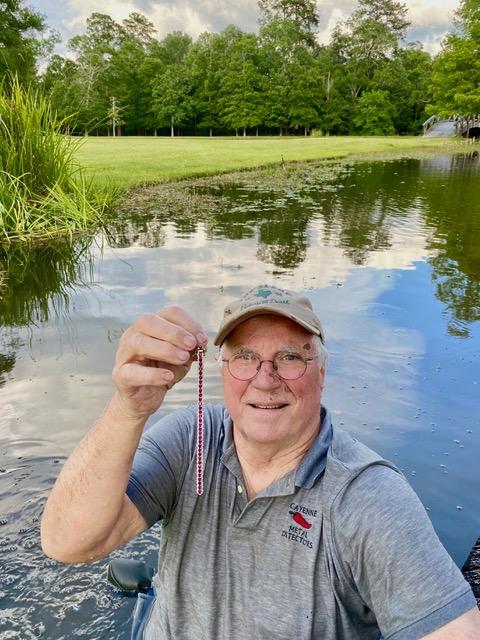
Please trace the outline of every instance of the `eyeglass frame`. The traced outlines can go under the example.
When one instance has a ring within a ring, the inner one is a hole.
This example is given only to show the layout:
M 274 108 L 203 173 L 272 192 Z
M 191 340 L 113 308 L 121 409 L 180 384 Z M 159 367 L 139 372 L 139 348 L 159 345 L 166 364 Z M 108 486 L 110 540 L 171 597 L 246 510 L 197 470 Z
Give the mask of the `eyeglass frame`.
M 240 350 L 229 359 L 221 358 L 221 362 L 227 364 L 227 369 L 229 373 L 234 379 L 245 382 L 253 380 L 261 371 L 261 367 L 264 362 L 270 362 L 272 365 L 272 375 L 274 375 L 281 380 L 288 381 L 298 380 L 304 376 L 307 370 L 307 366 L 310 362 L 319 357 L 319 353 L 314 355 L 315 356 L 305 357 L 295 351 L 295 355 L 299 355 L 305 364 L 305 368 L 301 375 L 295 378 L 285 378 L 278 373 L 278 368 L 275 364 L 275 360 L 278 355 L 283 353 L 288 354 L 288 351 L 279 351 L 274 354 L 273 360 L 267 359 L 259 360 L 255 374 L 249 378 L 243 379 L 233 375 L 230 369 L 229 363 L 231 359 L 241 354 L 243 350 Z M 246 351 L 259 358 L 259 355 L 254 352 Z

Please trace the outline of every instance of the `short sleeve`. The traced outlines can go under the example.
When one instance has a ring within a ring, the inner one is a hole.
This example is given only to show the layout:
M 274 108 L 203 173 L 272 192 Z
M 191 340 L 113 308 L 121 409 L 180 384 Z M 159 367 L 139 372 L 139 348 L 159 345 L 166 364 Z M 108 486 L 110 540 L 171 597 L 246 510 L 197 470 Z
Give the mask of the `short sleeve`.
M 150 527 L 159 520 L 166 519 L 176 503 L 178 494 L 193 454 L 192 449 L 192 434 L 195 427 L 196 414 L 192 408 L 177 411 L 161 419 L 146 430 L 141 439 L 135 455 L 126 494 L 139 510 Z
M 344 567 L 346 577 L 354 586 L 365 604 L 373 613 L 385 640 L 416 640 L 438 629 L 475 606 L 475 599 L 468 584 L 440 542 L 420 501 L 404 477 L 393 469 L 383 465 L 374 465 L 364 470 L 337 498 L 332 508 L 332 532 L 339 565 Z

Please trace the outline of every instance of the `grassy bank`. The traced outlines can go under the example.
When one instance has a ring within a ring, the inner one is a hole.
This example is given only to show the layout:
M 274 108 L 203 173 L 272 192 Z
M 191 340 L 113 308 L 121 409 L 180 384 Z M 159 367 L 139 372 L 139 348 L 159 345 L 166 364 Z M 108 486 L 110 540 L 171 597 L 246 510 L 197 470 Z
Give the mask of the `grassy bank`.
M 160 137 L 96 138 L 87 138 L 77 153 L 77 158 L 98 185 L 113 185 L 124 188 L 144 183 L 156 183 L 190 177 L 208 175 L 269 165 L 282 162 L 303 161 L 363 156 L 375 157 L 425 154 L 432 155 L 444 152 L 449 153 L 466 151 L 468 148 L 464 140 L 412 137 L 340 137 L 318 138 L 291 137 L 203 138 L 184 137 L 172 138 Z
M 62 134 L 66 123 L 58 118 L 45 98 L 39 91 L 31 87 L 23 87 L 14 77 L 9 85 L 4 81 L 0 83 L 0 242 L 30 239 L 75 232 L 96 226 L 101 222 L 109 206 L 113 204 L 114 194 L 111 189 L 100 189 L 98 185 L 92 188 L 75 156 L 79 145 L 78 141 Z

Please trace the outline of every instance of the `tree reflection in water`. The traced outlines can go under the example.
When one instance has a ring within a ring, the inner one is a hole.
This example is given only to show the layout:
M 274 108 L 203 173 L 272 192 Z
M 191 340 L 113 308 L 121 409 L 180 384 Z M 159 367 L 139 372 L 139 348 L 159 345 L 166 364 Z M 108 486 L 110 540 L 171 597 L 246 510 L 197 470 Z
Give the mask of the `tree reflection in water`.
M 258 260 L 273 265 L 275 272 L 293 271 L 305 261 L 309 247 L 317 241 L 316 251 L 324 246 L 339 247 L 354 265 L 364 265 L 373 252 L 389 252 L 394 236 L 415 219 L 424 229 L 427 259 L 431 267 L 436 296 L 445 306 L 450 317 L 448 330 L 458 336 L 469 336 L 468 325 L 480 319 L 480 216 L 477 187 L 479 168 L 478 155 L 440 157 L 435 159 L 361 163 L 350 166 L 338 165 L 338 179 L 321 180 L 314 166 L 294 170 L 294 179 L 286 180 L 284 187 L 249 184 L 249 173 L 244 174 L 243 182 L 214 187 L 189 185 L 145 190 L 131 202 L 132 212 L 122 212 L 121 221 L 104 229 L 107 243 L 114 248 L 137 246 L 152 248 L 163 247 L 172 228 L 175 237 L 188 238 L 194 236 L 202 225 L 207 240 L 232 240 L 256 240 Z M 59 314 L 68 310 L 69 294 L 73 287 L 91 282 L 94 263 L 90 251 L 91 238 L 4 247 L 0 249 L 0 272 L 4 272 L 0 294 L 0 313 L 3 326 L 13 327 L 46 321 L 52 313 Z M 11 356 L 5 355 L 3 368 L 8 369 Z
M 478 331 L 473 325 L 480 319 L 480 217 L 478 197 L 478 158 L 444 158 L 341 165 L 336 179 L 324 180 L 314 167 L 299 167 L 285 176 L 285 184 L 257 184 L 250 174 L 224 188 L 167 187 L 140 191 L 136 202 L 96 239 L 112 249 L 104 260 L 90 238 L 0 248 L 0 267 L 0 384 L 3 403 L 0 477 L 5 518 L 1 519 L 7 607 L 6 623 L 22 629 L 44 629 L 47 637 L 72 637 L 72 625 L 84 636 L 98 637 L 99 627 L 117 636 L 126 634 L 129 611 L 98 587 L 98 569 L 51 566 L 38 554 L 38 522 L 44 493 L 52 485 L 64 443 L 72 444 L 111 390 L 109 370 L 115 342 L 129 320 L 155 300 L 197 300 L 199 318 L 216 317 L 222 301 L 221 287 L 248 287 L 271 275 L 284 281 L 319 286 L 316 270 L 334 264 L 328 273 L 351 273 L 344 290 L 312 290 L 312 297 L 329 305 L 330 319 L 344 312 L 331 342 L 338 391 L 330 396 L 337 418 L 384 445 L 407 475 L 421 469 L 415 479 L 434 520 L 459 558 L 480 527 L 472 480 L 476 466 L 474 436 L 477 429 Z M 155 561 L 159 531 L 153 529 L 126 551 Z M 58 359 L 55 344 L 72 326 L 79 330 L 85 358 L 64 349 Z M 193 385 L 185 384 L 169 409 L 190 402 Z M 385 273 L 412 265 L 408 276 L 384 280 Z M 104 287 L 99 298 L 79 289 L 96 283 Z M 449 318 L 448 331 L 461 339 L 446 336 L 438 306 Z M 30 338 L 40 357 L 29 359 Z M 218 292 L 216 305 L 210 308 L 213 292 Z M 39 330 L 20 330 L 35 323 Z M 454 508 L 464 504 L 461 514 Z
M 92 238 L 84 237 L 77 239 L 65 238 L 34 243 L 19 243 L 0 247 L 0 273 L 2 273 L 2 285 L 0 289 L 0 318 L 3 326 L 16 327 L 45 322 L 68 311 L 70 293 L 75 286 L 89 284 L 93 278 L 93 260 L 90 250 Z
M 476 153 L 469 156 L 446 157 L 444 163 L 444 172 L 439 171 L 439 167 L 426 178 L 429 196 L 425 208 L 425 221 L 428 228 L 432 230 L 428 247 L 434 254 L 428 260 L 432 267 L 432 279 L 435 285 L 436 296 L 446 307 L 450 316 L 448 329 L 450 333 L 460 336 L 469 336 L 468 325 L 480 319 L 480 205 L 478 195 L 478 178 L 480 166 L 480 157 Z

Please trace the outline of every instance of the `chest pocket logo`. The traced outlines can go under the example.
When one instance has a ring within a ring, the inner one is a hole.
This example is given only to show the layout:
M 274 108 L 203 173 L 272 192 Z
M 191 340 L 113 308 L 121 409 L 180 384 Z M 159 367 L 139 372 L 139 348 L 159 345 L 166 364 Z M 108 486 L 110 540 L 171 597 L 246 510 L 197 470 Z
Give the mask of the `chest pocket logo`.
M 288 513 L 289 519 L 288 526 L 282 530 L 281 537 L 286 539 L 292 543 L 301 545 L 309 549 L 313 549 L 313 543 L 311 539 L 311 534 L 318 524 L 319 516 L 318 510 L 305 506 L 305 505 L 291 502 Z

